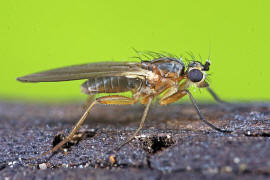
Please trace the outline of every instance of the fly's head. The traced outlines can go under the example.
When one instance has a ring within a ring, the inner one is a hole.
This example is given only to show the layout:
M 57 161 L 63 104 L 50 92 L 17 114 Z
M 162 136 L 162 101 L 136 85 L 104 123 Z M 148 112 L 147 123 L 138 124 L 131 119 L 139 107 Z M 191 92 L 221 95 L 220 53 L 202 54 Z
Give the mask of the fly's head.
M 211 62 L 207 60 L 203 65 L 202 63 L 197 61 L 193 61 L 188 64 L 188 67 L 186 72 L 186 76 L 189 81 L 193 84 L 200 88 L 207 87 L 208 87 L 208 83 L 205 81 L 207 76 L 206 70 L 207 71 L 209 71 L 210 63 Z

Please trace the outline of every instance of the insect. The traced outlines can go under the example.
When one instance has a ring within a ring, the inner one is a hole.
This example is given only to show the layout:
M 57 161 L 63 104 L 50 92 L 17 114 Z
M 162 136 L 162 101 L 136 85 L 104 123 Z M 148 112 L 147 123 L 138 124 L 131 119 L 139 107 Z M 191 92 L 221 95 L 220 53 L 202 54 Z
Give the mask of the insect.
M 96 98 L 89 105 L 87 109 L 67 137 L 50 150 L 40 155 L 43 156 L 56 151 L 66 143 L 72 140 L 73 137 L 85 120 L 90 111 L 95 104 L 106 104 L 129 105 L 139 102 L 145 105 L 145 107 L 139 126 L 135 132 L 125 141 L 120 144 L 116 149 L 117 151 L 124 145 L 132 140 L 142 128 L 144 124 L 151 103 L 154 98 L 161 94 L 163 94 L 159 101 L 159 104 L 166 105 L 177 101 L 186 95 L 188 95 L 200 119 L 207 125 L 213 129 L 220 132 L 231 132 L 219 128 L 208 122 L 200 111 L 194 98 L 188 89 L 193 85 L 199 88 L 206 88 L 217 102 L 223 102 L 214 92 L 206 81 L 207 75 L 210 66 L 210 62 L 208 59 L 204 64 L 194 59 L 186 65 L 184 64 L 182 58 L 178 58 L 171 56 L 167 56 L 160 53 L 149 52 L 153 59 L 145 60 L 141 59 L 141 62 L 114 62 L 94 63 L 65 67 L 32 74 L 17 78 L 17 80 L 24 82 L 53 82 L 86 79 L 86 81 L 81 86 L 82 92 L 90 96 L 96 95 L 100 93 L 109 93 L 132 92 L 132 97 L 128 97 L 120 95 L 109 95 Z

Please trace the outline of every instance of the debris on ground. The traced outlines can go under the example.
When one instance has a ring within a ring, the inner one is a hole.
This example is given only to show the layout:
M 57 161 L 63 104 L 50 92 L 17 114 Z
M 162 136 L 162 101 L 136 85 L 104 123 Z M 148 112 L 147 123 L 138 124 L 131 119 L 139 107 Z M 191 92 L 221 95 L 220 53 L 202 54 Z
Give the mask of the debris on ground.
M 46 105 L 0 102 L 0 178 L 5 179 L 101 179 L 167 179 L 215 179 L 219 178 L 226 179 L 232 178 L 247 179 L 270 179 L 270 103 L 234 104 L 228 108 L 215 104 L 204 104 L 200 105 L 202 112 L 210 122 L 223 129 L 230 130 L 231 134 L 216 132 L 202 123 L 191 105 L 185 104 L 175 104 L 164 107 L 153 105 L 150 109 L 144 128 L 132 141 L 124 146 L 117 152 L 113 151 L 119 144 L 125 140 L 135 131 L 138 126 L 143 107 L 138 105 L 130 106 L 96 106 L 89 115 L 87 122 L 83 125 L 73 141 L 66 144 L 57 152 L 38 159 L 32 159 L 49 150 L 65 137 L 82 114 L 82 107 L 77 104 L 55 105 Z

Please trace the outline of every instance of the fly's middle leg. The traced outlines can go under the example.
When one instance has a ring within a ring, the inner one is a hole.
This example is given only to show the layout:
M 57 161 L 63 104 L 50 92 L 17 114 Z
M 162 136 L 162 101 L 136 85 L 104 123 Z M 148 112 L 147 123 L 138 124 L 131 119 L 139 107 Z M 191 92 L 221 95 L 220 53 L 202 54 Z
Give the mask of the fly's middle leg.
M 151 104 L 153 97 L 145 97 L 145 100 L 146 98 L 148 102 L 147 103 L 145 109 L 143 113 L 143 115 L 141 119 L 140 124 L 139 126 L 133 134 L 133 135 L 130 136 L 127 140 L 123 142 L 115 148 L 115 152 L 116 151 L 120 150 L 120 148 L 131 141 L 138 133 L 142 128 L 144 124 L 145 120 L 149 110 L 149 108 Z
M 114 95 L 110 96 L 107 96 L 98 98 L 97 101 L 98 103 L 105 104 L 116 104 L 121 105 L 134 104 L 139 100 L 139 96 L 134 96 L 133 98 L 129 98 L 124 96 Z M 117 151 L 123 146 L 132 140 L 142 128 L 144 124 L 147 114 L 149 110 L 150 105 L 152 101 L 152 97 L 146 97 L 145 96 L 144 101 L 148 100 L 147 101 L 146 105 L 147 104 L 140 122 L 140 124 L 136 131 L 125 141 L 115 148 L 116 152 Z

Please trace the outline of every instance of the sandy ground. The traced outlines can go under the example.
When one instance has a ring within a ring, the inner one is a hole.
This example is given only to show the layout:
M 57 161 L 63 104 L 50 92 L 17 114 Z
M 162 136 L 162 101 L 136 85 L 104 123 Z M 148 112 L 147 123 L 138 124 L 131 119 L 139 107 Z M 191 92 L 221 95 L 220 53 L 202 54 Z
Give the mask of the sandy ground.
M 124 146 L 117 152 L 111 151 L 133 133 L 138 125 L 144 107 L 139 105 L 129 106 L 96 106 L 90 114 L 87 121 L 81 129 L 78 135 L 83 135 L 72 143 L 67 144 L 65 148 L 51 155 L 35 160 L 26 160 L 32 157 L 38 157 L 39 154 L 48 150 L 59 141 L 59 137 L 67 134 L 82 114 L 82 106 L 78 104 L 50 105 L 13 103 L 9 103 L 1 101 L 0 109 L 0 179 L 118 179 L 177 179 L 181 178 L 190 179 L 226 179 L 230 178 L 245 179 L 270 179 L 270 103 L 235 104 L 225 107 L 215 104 L 206 104 L 200 105 L 202 111 L 208 120 L 220 128 L 233 131 L 230 135 L 214 131 L 201 122 L 191 105 L 183 104 L 176 104 L 163 107 L 156 105 L 151 106 L 145 127 L 134 140 Z

